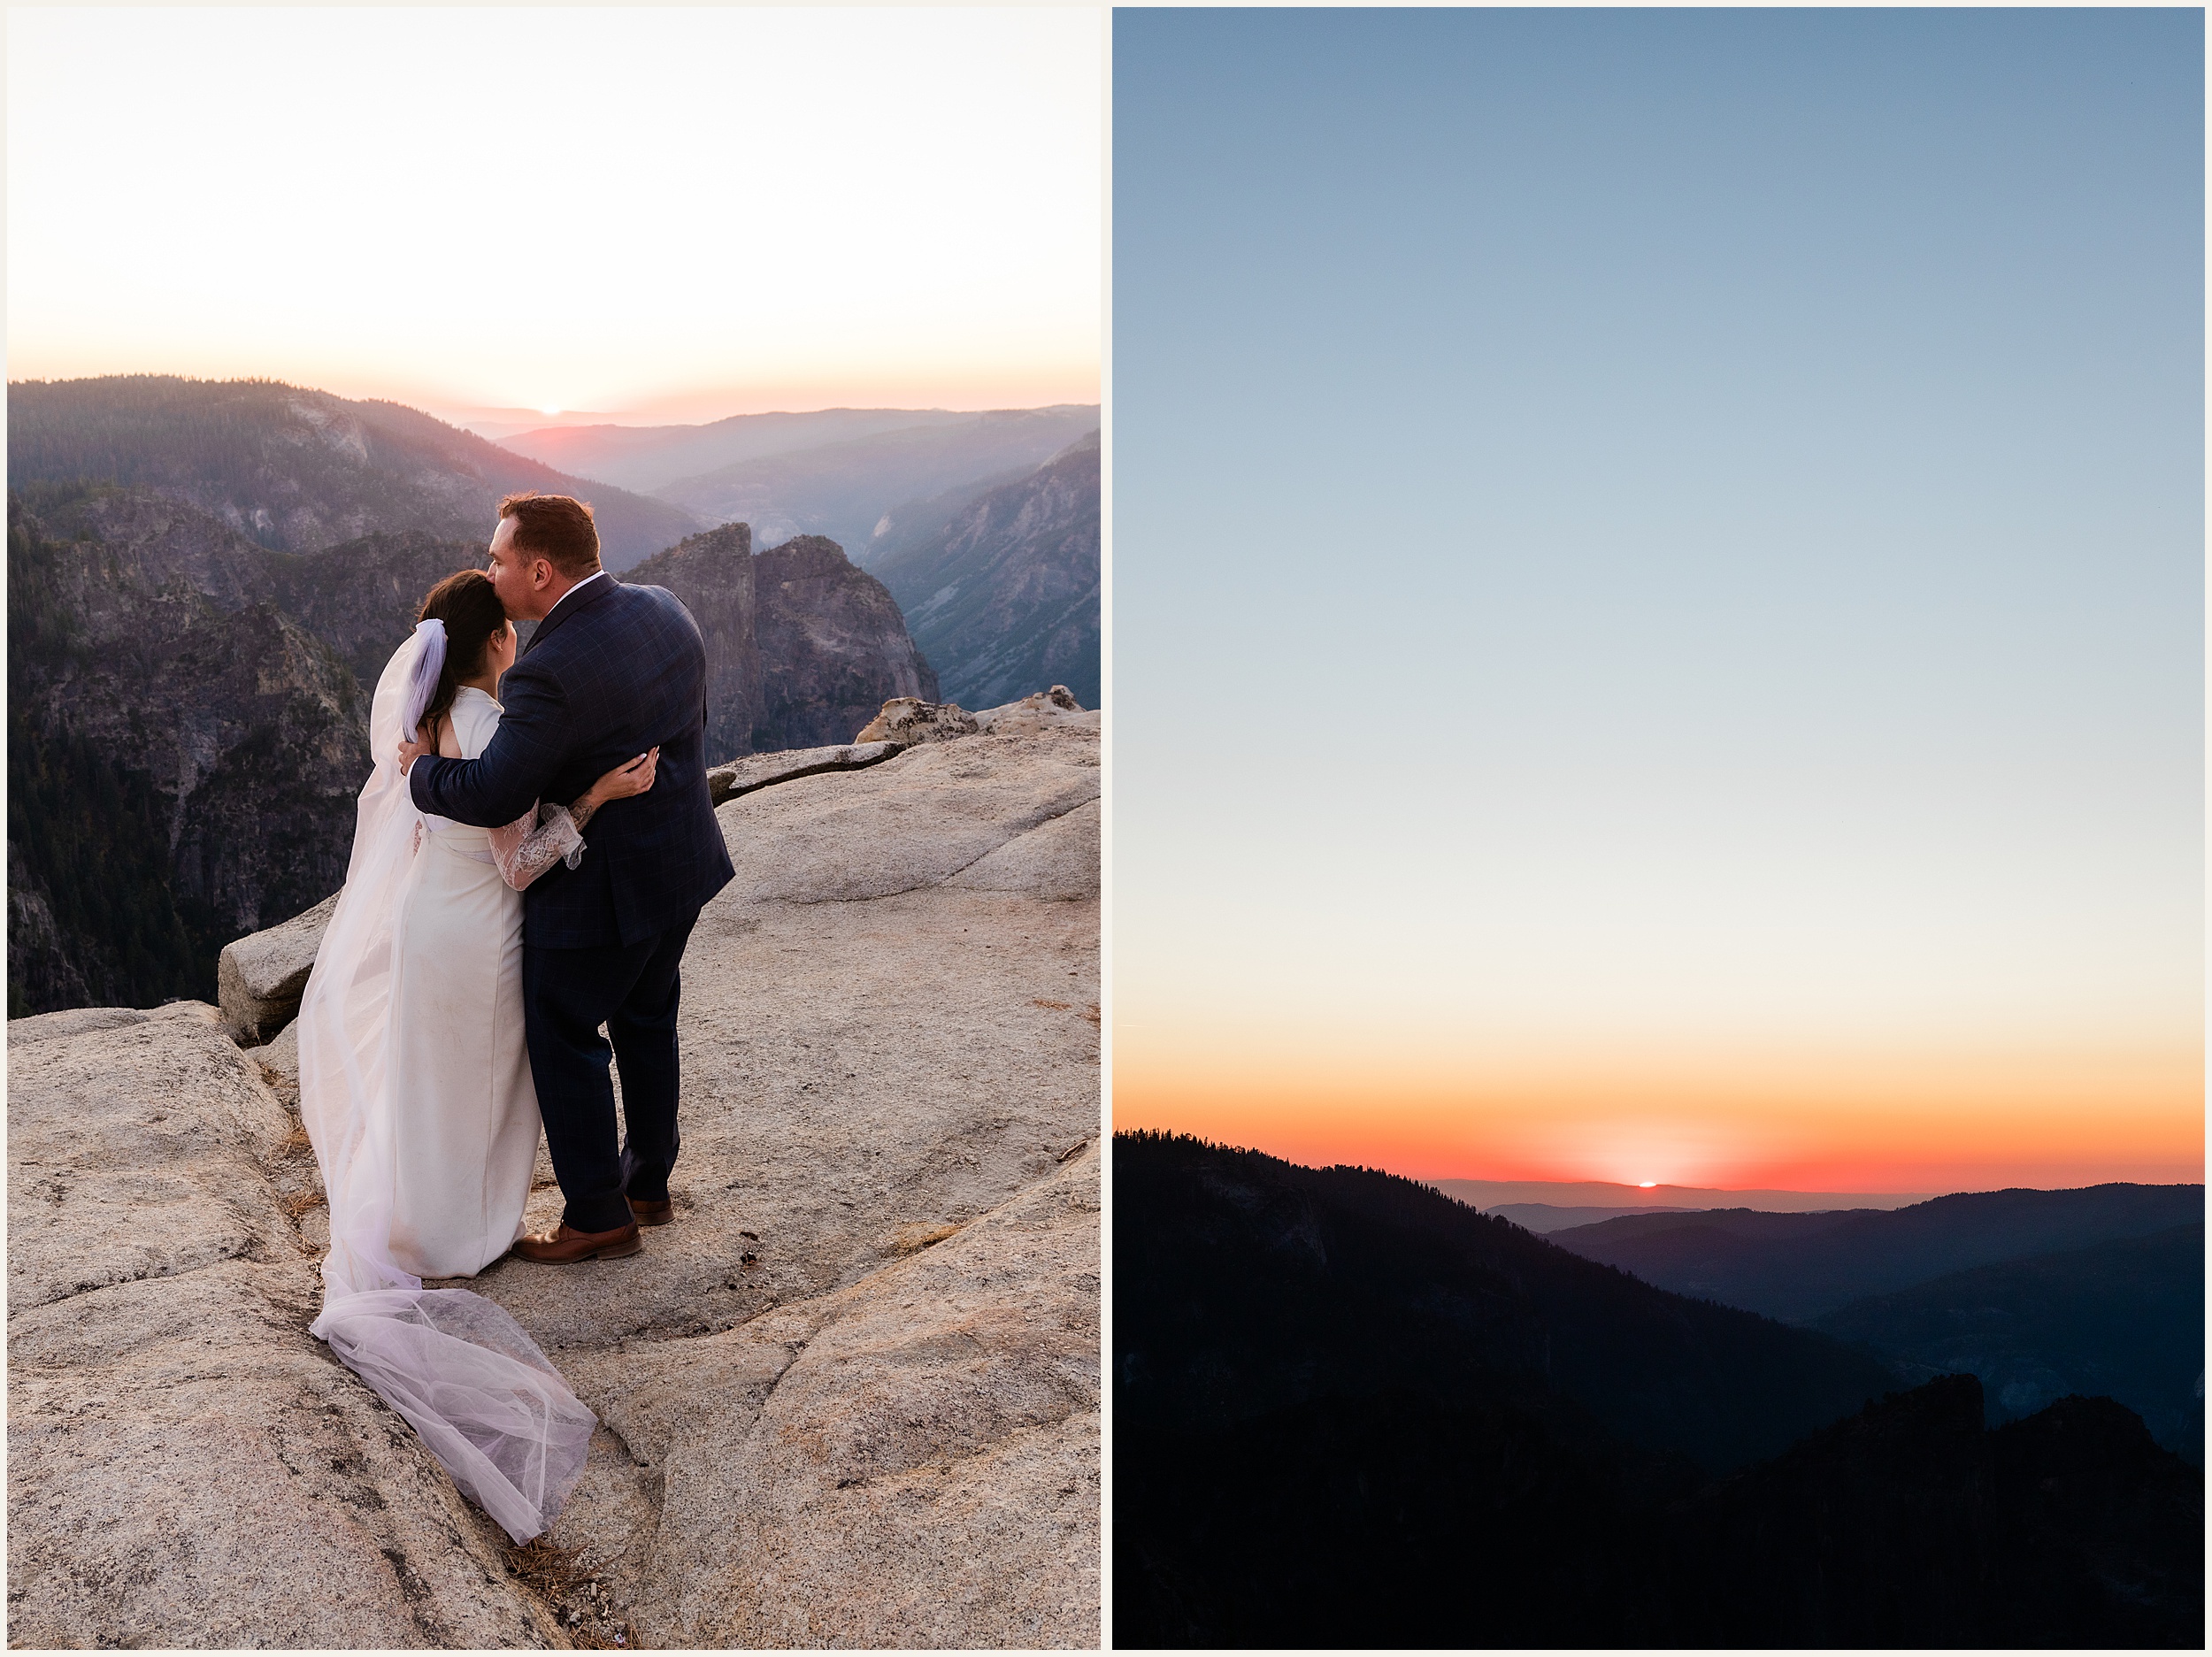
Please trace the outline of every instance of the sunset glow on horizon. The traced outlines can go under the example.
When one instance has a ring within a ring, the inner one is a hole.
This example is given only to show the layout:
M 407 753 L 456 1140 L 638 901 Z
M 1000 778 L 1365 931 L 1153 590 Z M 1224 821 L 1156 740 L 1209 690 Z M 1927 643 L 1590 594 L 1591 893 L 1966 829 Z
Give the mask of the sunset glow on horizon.
M 2201 1181 L 2204 1153 L 2203 38 L 2200 12 L 1779 11 L 1142 11 L 1116 17 L 1114 1125 L 1184 1132 L 1310 1163 L 1358 1162 L 1415 1177 L 1861 1193 Z
M 1219 1049 L 1163 1062 L 1144 1041 L 1120 1035 L 1115 1093 L 1115 1126 L 1183 1132 L 1312 1164 L 1362 1163 L 1425 1178 L 1517 1179 L 1796 1190 L 1942 1190 L 2200 1180 L 2203 1159 L 2200 1054 L 2181 1050 L 2147 1063 L 2139 1051 L 2051 1056 L 2027 1063 L 2016 1054 L 1832 1066 L 1779 1055 L 1765 1068 L 1670 1065 L 1651 1058 L 1605 1070 L 1540 1056 L 1517 1076 L 1469 1062 L 1448 1078 L 1409 1078 L 1375 1064 L 1363 1086 L 1340 1062 L 1330 1075 L 1277 1063 L 1237 1064 Z

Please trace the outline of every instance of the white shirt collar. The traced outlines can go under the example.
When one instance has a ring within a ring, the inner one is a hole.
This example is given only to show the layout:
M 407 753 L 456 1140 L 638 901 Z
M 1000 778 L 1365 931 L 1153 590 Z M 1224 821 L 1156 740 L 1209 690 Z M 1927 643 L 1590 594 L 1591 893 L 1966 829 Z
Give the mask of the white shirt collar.
M 607 572 L 603 568 L 569 588 L 549 611 L 544 620 L 549 621 L 577 593 L 606 576 Z

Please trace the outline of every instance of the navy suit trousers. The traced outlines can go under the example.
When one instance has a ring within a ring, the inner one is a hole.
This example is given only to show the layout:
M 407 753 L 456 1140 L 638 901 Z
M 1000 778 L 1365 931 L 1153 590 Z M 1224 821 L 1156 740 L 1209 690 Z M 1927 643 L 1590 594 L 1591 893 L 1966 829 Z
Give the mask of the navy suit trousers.
M 526 944 L 523 963 L 526 1044 L 551 1161 L 566 1201 L 564 1222 L 580 1231 L 600 1232 L 625 1225 L 633 1218 L 626 1200 L 666 1201 L 669 1176 L 679 1150 L 677 1116 L 680 1079 L 677 1038 L 680 961 L 697 913 L 633 945 L 549 949 Z M 625 1133 L 617 1158 L 616 1104 L 609 1068 L 611 1056 L 620 1070 Z

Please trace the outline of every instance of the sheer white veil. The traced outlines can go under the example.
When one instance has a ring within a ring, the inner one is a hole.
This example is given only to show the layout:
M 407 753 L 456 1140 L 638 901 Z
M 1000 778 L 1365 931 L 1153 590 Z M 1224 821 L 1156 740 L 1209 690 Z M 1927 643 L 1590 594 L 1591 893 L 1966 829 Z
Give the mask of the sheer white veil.
M 399 931 L 422 823 L 395 758 L 403 732 L 411 732 L 435 684 L 445 646 L 443 625 L 427 620 L 396 653 L 377 683 L 369 725 L 374 768 L 361 793 L 347 881 L 320 947 L 298 1016 L 302 1119 L 315 1148 L 329 1205 L 331 1246 L 324 1265 L 324 1308 L 311 1330 L 411 1424 L 464 1491 L 518 1542 L 549 1529 L 580 1476 L 595 1420 L 524 1330 L 503 1308 L 467 1290 L 426 1290 L 396 1262 L 388 1245 L 396 1170 L 388 1071 L 388 1018 L 403 952 Z

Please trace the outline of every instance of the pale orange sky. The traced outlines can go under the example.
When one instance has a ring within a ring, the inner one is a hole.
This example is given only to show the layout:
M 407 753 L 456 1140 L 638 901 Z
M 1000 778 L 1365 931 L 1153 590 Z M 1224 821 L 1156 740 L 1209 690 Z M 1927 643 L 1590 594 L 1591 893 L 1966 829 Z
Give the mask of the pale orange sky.
M 1893 1052 L 1879 1059 L 1839 1051 L 1699 1053 L 1645 1049 L 1525 1054 L 1517 1063 L 1463 1055 L 1456 1062 L 1417 1066 L 1383 1047 L 1333 1060 L 1282 1045 L 1158 1042 L 1117 1024 L 1114 1125 L 1181 1131 L 1310 1163 L 1362 1162 L 1425 1178 L 1558 1179 L 1807 1190 L 1944 1190 L 2202 1178 L 2201 1054 L 2194 1049 Z
M 1278 784 L 1253 794 L 1218 856 L 1193 840 L 1190 811 L 1156 848 L 1118 840 L 1114 1056 L 1115 1125 L 1179 1130 L 1308 1162 L 1359 1162 L 1418 1177 L 1585 1180 L 1791 1189 L 1923 1191 L 2202 1178 L 2201 945 L 2179 858 L 2170 859 L 2179 891 L 2159 891 L 2147 868 L 2115 871 L 2101 910 L 2021 883 L 1993 850 L 1953 852 L 1945 880 L 1827 865 L 1794 890 L 1733 860 L 1670 847 L 1667 878 L 1644 885 L 1657 854 L 1647 842 L 1625 868 L 1583 855 L 1571 838 L 1472 863 L 1455 813 L 1406 810 L 1363 850 L 1340 820 L 1370 806 L 1333 787 L 1335 761 L 1288 761 Z M 1374 786 L 1412 792 L 1402 772 Z
M 701 421 L 736 413 L 835 406 L 1008 407 L 1097 400 L 1101 372 L 1104 13 L 1068 8 L 50 8 L 9 13 L 9 375 L 16 380 L 131 372 L 265 377 L 442 410 L 500 406 L 604 410 L 626 422 Z

